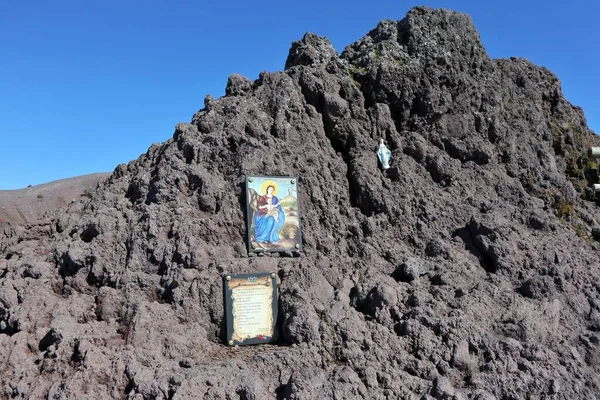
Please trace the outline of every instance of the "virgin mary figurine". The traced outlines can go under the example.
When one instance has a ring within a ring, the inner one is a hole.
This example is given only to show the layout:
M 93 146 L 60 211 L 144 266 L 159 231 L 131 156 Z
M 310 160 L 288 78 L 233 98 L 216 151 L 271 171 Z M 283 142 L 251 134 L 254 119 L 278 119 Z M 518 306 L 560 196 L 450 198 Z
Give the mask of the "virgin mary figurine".
M 379 159 L 384 170 L 390 168 L 389 162 L 391 158 L 391 151 L 385 146 L 383 137 L 381 139 L 377 153 Z

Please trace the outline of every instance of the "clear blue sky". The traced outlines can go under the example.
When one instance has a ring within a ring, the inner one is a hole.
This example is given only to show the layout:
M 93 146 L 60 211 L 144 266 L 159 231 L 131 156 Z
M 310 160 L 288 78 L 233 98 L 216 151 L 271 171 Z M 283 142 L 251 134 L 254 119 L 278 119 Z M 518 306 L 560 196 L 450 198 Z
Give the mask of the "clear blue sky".
M 524 57 L 555 72 L 561 80 L 568 100 L 584 109 L 590 127 L 600 134 L 599 66 L 600 62 L 600 2 L 589 0 L 430 1 L 422 3 L 380 0 L 371 8 L 366 1 L 316 1 L 290 2 L 265 0 L 261 2 L 180 0 L 115 1 L 77 0 L 0 0 L 0 189 L 15 189 L 82 174 L 112 171 L 117 164 L 137 158 L 154 142 L 162 142 L 170 138 L 177 123 L 190 121 L 193 114 L 203 107 L 203 99 L 208 94 L 223 96 L 228 75 L 237 72 L 255 80 L 261 71 L 282 71 L 292 41 L 309 31 L 328 37 L 338 51 L 363 36 L 382 19 L 401 20 L 410 8 L 417 5 L 446 8 L 471 14 L 491 57 Z

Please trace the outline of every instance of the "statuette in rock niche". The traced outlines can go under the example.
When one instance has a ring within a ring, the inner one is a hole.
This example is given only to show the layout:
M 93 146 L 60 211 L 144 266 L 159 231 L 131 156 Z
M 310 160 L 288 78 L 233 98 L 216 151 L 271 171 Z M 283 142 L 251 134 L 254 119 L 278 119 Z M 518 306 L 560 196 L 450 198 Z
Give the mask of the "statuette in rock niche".
M 384 139 L 382 138 L 379 145 L 377 153 L 378 157 L 383 169 L 385 170 L 389 168 L 390 168 L 389 162 L 391 158 L 391 151 L 386 147 L 384 143 Z

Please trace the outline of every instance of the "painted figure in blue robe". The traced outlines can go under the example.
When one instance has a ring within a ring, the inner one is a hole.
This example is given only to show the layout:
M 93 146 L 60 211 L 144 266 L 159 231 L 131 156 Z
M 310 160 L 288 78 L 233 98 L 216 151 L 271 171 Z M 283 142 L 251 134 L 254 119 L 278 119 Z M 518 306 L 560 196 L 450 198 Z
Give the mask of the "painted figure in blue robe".
M 276 243 L 280 241 L 279 232 L 285 223 L 285 215 L 277 197 L 273 194 L 274 186 L 268 186 L 266 190 L 266 194 L 258 198 L 258 210 L 254 216 L 255 236 L 255 240 L 258 242 L 265 242 Z

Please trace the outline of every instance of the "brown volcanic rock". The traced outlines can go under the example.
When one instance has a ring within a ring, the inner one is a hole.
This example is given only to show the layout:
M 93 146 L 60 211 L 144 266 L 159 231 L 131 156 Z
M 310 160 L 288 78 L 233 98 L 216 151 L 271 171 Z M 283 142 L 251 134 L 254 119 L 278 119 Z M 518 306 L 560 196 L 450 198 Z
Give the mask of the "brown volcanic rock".
M 99 182 L 107 178 L 111 174 L 105 173 L 96 173 L 64 179 L 16 190 L 0 190 L 0 254 L 5 254 L 5 259 L 12 257 L 12 252 L 18 252 L 22 249 L 27 249 L 31 247 L 35 247 L 39 240 L 49 238 L 52 234 L 52 216 L 61 208 L 79 198 L 87 198 Z M 44 240 L 44 249 L 38 249 L 37 253 L 47 254 L 50 249 L 49 244 Z
M 87 198 L 71 204 L 48 224 L 52 235 L 21 247 L 17 240 L 4 250 L 0 268 L 0 352 L 5 362 L 0 367 L 0 382 L 5 397 L 273 399 L 373 398 L 472 399 L 561 398 L 600 398 L 600 262 L 595 258 L 599 246 L 589 238 L 597 210 L 589 185 L 595 176 L 585 148 L 600 141 L 587 127 L 583 113 L 564 99 L 556 76 L 522 59 L 490 60 L 468 15 L 416 7 L 401 22 L 385 21 L 338 56 L 327 40 L 310 33 L 292 45 L 285 72 L 263 73 L 254 83 L 238 75 L 229 79 L 225 98 L 207 100 L 190 124 L 178 124 L 171 140 L 155 146 L 137 160 L 121 166 Z M 286 255 L 249 257 L 245 249 L 244 174 L 298 175 L 305 251 L 299 258 Z M 281 283 L 280 321 L 283 337 L 280 344 L 229 349 L 223 343 L 222 272 L 278 271 Z M 385 137 L 392 152 L 391 169 L 381 172 L 375 153 L 380 137 Z
M 15 225 L 24 225 L 34 222 L 46 214 L 57 210 L 96 186 L 102 180 L 108 177 L 111 174 L 105 173 L 92 174 L 63 179 L 43 184 L 15 190 L 0 190 L 0 225 L 7 223 Z

